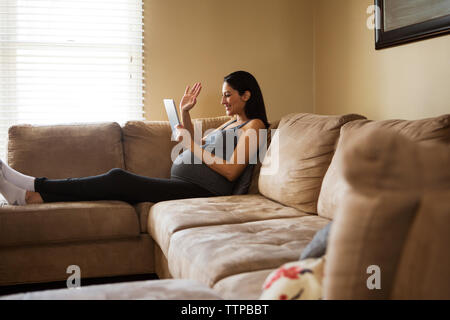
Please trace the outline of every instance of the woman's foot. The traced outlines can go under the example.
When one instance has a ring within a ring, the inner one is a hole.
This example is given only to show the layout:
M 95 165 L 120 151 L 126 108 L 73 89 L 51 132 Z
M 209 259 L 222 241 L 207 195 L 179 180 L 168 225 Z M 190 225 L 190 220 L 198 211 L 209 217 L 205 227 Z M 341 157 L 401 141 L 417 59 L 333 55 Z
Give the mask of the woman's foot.
M 24 189 L 30 191 L 34 191 L 34 184 L 35 178 L 30 176 L 25 175 L 13 169 L 0 159 L 0 170 L 3 174 L 4 179 L 17 187 L 21 189 Z
M 0 192 L 10 205 L 26 205 L 26 201 L 25 198 L 26 194 L 26 190 L 20 188 L 11 183 L 4 178 L 2 170 L 0 170 Z

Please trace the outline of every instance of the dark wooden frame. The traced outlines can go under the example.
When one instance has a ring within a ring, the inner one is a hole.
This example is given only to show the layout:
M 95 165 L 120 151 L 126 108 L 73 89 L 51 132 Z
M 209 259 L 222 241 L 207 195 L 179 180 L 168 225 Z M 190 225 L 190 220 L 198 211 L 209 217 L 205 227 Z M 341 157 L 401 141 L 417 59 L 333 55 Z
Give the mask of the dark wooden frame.
M 442 35 L 450 33 L 450 15 L 448 15 L 434 19 L 393 30 L 385 32 L 384 29 L 384 0 L 375 0 L 375 4 L 379 9 L 376 14 L 380 13 L 380 17 L 376 17 L 376 21 L 379 21 L 380 25 L 375 27 L 375 47 L 377 50 L 389 47 L 411 42 Z

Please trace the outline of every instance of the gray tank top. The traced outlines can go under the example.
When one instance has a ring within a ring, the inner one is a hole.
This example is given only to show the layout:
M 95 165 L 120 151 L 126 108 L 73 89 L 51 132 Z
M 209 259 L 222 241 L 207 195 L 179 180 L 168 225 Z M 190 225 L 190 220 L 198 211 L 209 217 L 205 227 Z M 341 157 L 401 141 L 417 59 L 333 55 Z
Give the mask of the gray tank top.
M 254 165 L 249 164 L 238 180 L 232 182 L 228 180 L 223 176 L 211 169 L 199 159 L 198 160 L 190 150 L 186 150 L 176 158 L 171 167 L 171 178 L 190 182 L 200 186 L 218 196 L 231 195 L 237 184 L 242 185 L 249 185 L 252 175 Z M 220 130 L 208 135 L 202 147 L 205 150 L 227 161 L 230 159 L 237 145 L 239 135 L 238 130 L 243 126 L 250 121 L 250 120 L 238 126 L 228 129 L 227 127 L 237 121 L 235 120 Z M 246 181 L 241 180 L 243 177 Z

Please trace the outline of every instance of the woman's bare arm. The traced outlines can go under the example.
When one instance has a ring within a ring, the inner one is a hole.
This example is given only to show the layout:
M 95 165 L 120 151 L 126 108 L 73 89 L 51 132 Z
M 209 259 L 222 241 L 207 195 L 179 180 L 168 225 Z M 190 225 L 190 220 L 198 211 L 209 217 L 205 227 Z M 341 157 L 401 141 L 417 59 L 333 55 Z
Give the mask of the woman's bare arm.
M 194 127 L 190 116 L 189 111 L 182 111 L 181 109 L 181 118 L 183 126 L 189 133 L 193 138 L 194 136 Z

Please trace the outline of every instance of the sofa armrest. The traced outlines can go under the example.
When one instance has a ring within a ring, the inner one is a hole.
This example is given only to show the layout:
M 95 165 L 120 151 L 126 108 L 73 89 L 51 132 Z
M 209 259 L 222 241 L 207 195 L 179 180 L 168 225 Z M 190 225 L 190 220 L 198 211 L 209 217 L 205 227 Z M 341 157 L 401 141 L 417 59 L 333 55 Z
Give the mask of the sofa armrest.
M 337 154 L 342 165 L 342 175 L 349 185 L 349 189 L 340 200 L 330 234 L 325 270 L 324 293 L 326 299 L 448 299 L 450 296 L 448 271 L 450 262 L 448 251 L 448 237 L 449 211 L 448 198 L 450 194 L 450 154 L 447 144 L 424 145 L 413 141 L 392 130 L 368 129 L 346 140 L 341 153 Z

